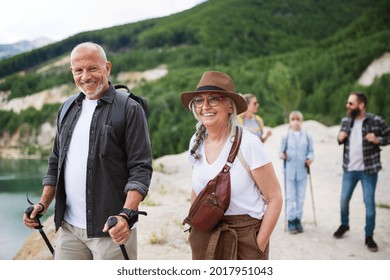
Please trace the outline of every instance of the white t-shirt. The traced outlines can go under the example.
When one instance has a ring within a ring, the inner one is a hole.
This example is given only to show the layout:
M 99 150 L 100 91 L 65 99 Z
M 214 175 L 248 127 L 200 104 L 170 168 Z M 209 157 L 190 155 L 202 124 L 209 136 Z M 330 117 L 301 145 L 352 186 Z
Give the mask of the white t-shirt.
M 364 171 L 363 145 L 362 127 L 363 121 L 365 119 L 356 120 L 355 118 L 354 124 L 349 137 L 349 158 L 348 171 Z
M 65 173 L 66 208 L 64 220 L 77 227 L 85 229 L 86 227 L 86 175 L 89 145 L 90 128 L 93 114 L 98 100 L 90 100 L 86 98 L 83 101 L 81 113 L 79 118 L 75 126 L 69 148 L 66 156 Z
M 241 163 L 237 156 L 230 170 L 231 184 L 231 200 L 230 205 L 225 214 L 226 215 L 236 215 L 247 214 L 254 218 L 259 219 L 263 217 L 265 209 L 265 205 L 259 190 L 245 168 Z M 199 147 L 201 155 L 200 159 L 196 160 L 189 154 L 189 160 L 193 167 L 192 176 L 192 187 L 197 195 L 205 187 L 209 180 L 213 178 L 221 171 L 227 160 L 230 150 L 232 146 L 232 142 L 228 139 L 217 159 L 211 164 L 207 163 L 203 144 Z M 243 134 L 240 149 L 245 160 L 251 170 L 255 169 L 271 162 L 270 157 L 263 144 L 258 137 L 243 129 Z M 195 138 L 193 136 L 190 142 L 190 148 Z
M 243 127 L 252 133 L 256 135 L 261 139 L 262 137 L 262 131 L 258 122 L 256 119 L 256 118 L 251 119 L 243 118 Z

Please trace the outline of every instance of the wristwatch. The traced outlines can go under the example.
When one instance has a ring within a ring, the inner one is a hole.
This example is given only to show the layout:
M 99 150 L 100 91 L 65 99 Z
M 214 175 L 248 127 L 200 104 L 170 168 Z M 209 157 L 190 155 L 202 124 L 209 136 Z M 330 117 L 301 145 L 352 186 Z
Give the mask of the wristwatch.
M 123 208 L 121 212 L 122 213 L 126 214 L 130 220 L 134 215 L 135 215 L 139 214 L 137 212 L 139 211 L 129 209 L 127 208 Z
M 138 212 L 137 210 L 133 210 L 125 208 L 123 208 L 121 212 L 127 216 L 127 221 L 129 225 L 130 230 L 133 226 L 138 220 Z
M 143 215 L 147 216 L 147 212 L 143 211 L 133 210 L 125 208 L 124 207 L 120 213 L 121 215 L 122 213 L 126 215 L 126 217 L 125 217 L 122 215 L 127 221 L 129 225 L 130 230 L 137 221 L 138 221 L 138 217 L 139 215 Z

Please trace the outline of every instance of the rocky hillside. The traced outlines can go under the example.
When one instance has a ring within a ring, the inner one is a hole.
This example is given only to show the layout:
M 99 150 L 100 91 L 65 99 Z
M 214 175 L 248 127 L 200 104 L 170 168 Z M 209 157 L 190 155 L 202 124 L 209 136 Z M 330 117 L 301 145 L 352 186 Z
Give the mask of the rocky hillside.
M 78 91 L 74 86 L 62 85 L 25 97 L 15 98 L 9 101 L 6 101 L 7 92 L 0 92 L 0 110 L 10 111 L 11 110 L 18 113 L 30 107 L 40 110 L 44 104 L 62 103 L 68 97 Z M 25 142 L 36 143 L 45 149 L 49 149 L 55 134 L 55 125 L 49 122 L 47 122 L 41 125 L 39 132 L 32 136 L 36 138 L 26 141 L 20 134 L 18 129 L 15 134 L 4 133 L 0 138 L 0 157 L 15 158 L 26 157 L 22 150 L 17 147 L 21 147 L 21 142 Z M 163 65 L 157 68 L 144 71 L 132 72 L 120 72 L 114 79 L 122 81 L 132 88 L 138 85 L 143 81 L 155 81 L 168 74 L 167 66 Z M 385 74 L 390 73 L 390 53 L 385 53 L 380 57 L 371 62 L 359 78 L 358 83 L 364 86 L 370 86 L 375 80 Z M 65 58 L 57 61 L 38 70 L 41 72 L 48 71 L 52 67 L 62 65 L 66 65 L 69 59 Z
M 309 118 L 328 125 L 336 125 L 344 112 L 345 96 L 352 91 L 365 91 L 369 98 L 370 111 L 390 119 L 389 95 L 384 94 L 390 86 L 390 75 L 384 75 L 369 86 L 361 86 L 357 82 L 370 63 L 389 51 L 389 1 L 379 0 L 374 3 L 369 0 L 341 1 L 334 0 L 322 1 L 312 0 L 304 1 L 222 0 L 209 0 L 188 10 L 162 18 L 153 19 L 81 33 L 47 46 L 0 61 L 0 95 L 0 100 L 4 101 L 24 97 L 67 84 L 72 88 L 72 82 L 68 67 L 60 64 L 50 68 L 45 65 L 65 58 L 76 44 L 86 41 L 92 41 L 102 45 L 113 65 L 111 75 L 115 83 L 131 83 L 120 79 L 123 73 L 153 69 L 165 64 L 170 71 L 164 78 L 151 82 L 142 82 L 133 90 L 147 99 L 150 108 L 148 119 L 155 158 L 170 154 L 176 154 L 185 150 L 195 124 L 192 116 L 181 106 L 178 94 L 183 91 L 193 89 L 204 71 L 211 70 L 224 71 L 233 77 L 238 92 L 250 92 L 256 95 L 261 104 L 259 114 L 263 116 L 267 125 L 276 126 L 284 123 L 287 112 L 298 108 Z M 57 104 L 46 104 L 39 111 L 31 107 L 19 112 L 0 110 L 0 133 L 23 133 L 18 137 L 26 143 L 29 155 L 39 149 L 36 139 L 41 125 L 48 121 L 54 123 Z M 6 107 L 10 109 L 19 107 L 21 102 Z
M 358 81 L 359 84 L 365 86 L 369 86 L 373 84 L 375 80 L 376 79 L 381 77 L 382 75 L 390 73 L 390 53 L 386 52 L 388 53 L 385 53 L 380 57 L 371 62 L 369 66 L 366 69 L 361 76 Z

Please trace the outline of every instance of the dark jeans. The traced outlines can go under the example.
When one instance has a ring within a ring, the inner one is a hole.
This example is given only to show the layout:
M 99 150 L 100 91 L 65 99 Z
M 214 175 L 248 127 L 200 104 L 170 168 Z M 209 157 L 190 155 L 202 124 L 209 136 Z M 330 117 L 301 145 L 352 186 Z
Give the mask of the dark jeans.
M 375 206 L 375 193 L 378 174 L 370 175 L 367 174 L 363 171 L 345 171 L 343 175 L 342 188 L 341 199 L 340 203 L 341 211 L 341 225 L 349 225 L 349 203 L 352 196 L 354 190 L 358 182 L 361 181 L 364 201 L 366 209 L 366 215 L 365 236 L 372 236 L 374 231 L 375 225 L 375 217 L 376 213 Z

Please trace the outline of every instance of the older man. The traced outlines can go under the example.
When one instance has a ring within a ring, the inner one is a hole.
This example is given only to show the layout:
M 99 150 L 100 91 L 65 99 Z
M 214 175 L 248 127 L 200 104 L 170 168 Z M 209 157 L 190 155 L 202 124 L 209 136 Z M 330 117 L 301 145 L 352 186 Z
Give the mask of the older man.
M 136 231 L 135 224 L 139 204 L 147 194 L 152 173 L 152 153 L 146 117 L 142 107 L 130 98 L 126 98 L 124 110 L 118 110 L 119 94 L 108 80 L 112 66 L 101 46 L 90 42 L 86 42 L 76 46 L 70 54 L 70 68 L 74 81 L 80 92 L 68 108 L 63 120 L 59 117 L 58 129 L 52 152 L 49 159 L 47 174 L 43 181 L 43 191 L 39 204 L 34 205 L 34 209 L 30 215 L 24 215 L 24 222 L 28 227 L 33 228 L 38 225 L 34 218 L 38 213 L 44 214 L 55 196 L 56 199 L 55 212 L 55 227 L 59 232 L 55 248 L 55 259 L 123 259 L 120 249 L 115 243 L 124 245 L 131 259 L 137 259 Z M 115 127 L 112 116 L 114 111 L 119 112 L 124 127 Z M 117 216 L 118 223 L 110 229 L 106 223 L 109 216 Z M 119 130 L 124 131 L 123 136 L 115 132 Z M 64 104 L 60 109 L 59 116 L 64 108 Z

